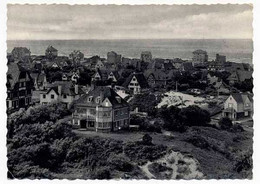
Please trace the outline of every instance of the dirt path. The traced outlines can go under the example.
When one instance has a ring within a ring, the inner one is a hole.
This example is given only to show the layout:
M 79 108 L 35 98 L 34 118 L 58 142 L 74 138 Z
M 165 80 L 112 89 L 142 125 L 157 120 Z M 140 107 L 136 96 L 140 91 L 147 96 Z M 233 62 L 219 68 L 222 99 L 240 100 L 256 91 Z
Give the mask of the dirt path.
M 149 179 L 156 178 L 153 173 L 149 170 L 149 166 L 154 163 L 157 163 L 172 169 L 171 173 L 170 174 L 170 179 L 201 179 L 205 176 L 203 174 L 199 169 L 199 164 L 197 160 L 188 155 L 184 155 L 178 152 L 176 152 L 172 151 L 172 152 L 159 159 L 152 162 L 149 161 L 149 162 L 142 166 L 139 166 Z

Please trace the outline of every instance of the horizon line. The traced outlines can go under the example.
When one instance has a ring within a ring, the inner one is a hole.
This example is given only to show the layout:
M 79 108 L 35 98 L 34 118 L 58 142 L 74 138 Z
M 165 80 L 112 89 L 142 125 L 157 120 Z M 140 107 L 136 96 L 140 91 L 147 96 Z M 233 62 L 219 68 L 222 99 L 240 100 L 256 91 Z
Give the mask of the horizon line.
M 6 39 L 6 41 L 65 41 L 77 41 L 94 40 L 98 40 L 102 41 L 107 40 L 117 40 L 115 41 L 122 40 L 253 40 L 253 38 L 116 38 L 110 39 L 112 38 L 104 39 L 95 38 L 91 38 L 89 39 Z

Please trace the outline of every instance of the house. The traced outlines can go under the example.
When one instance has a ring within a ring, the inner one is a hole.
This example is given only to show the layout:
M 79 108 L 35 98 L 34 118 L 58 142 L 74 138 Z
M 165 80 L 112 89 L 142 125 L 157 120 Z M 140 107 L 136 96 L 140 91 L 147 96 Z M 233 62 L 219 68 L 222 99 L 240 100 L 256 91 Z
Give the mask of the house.
M 168 83 L 168 82 L 172 81 L 172 77 L 174 76 L 174 72 L 173 70 L 167 71 L 160 70 L 156 69 L 149 69 L 145 71 L 144 76 L 145 76 L 149 86 L 152 87 L 157 87 L 155 86 L 161 87 L 165 87 Z
M 184 72 L 190 72 L 194 71 L 194 68 L 192 62 L 183 62 L 182 66 L 181 66 L 180 70 Z
M 107 62 L 116 64 L 121 62 L 121 55 L 119 55 L 115 52 L 113 51 L 109 52 L 107 54 Z
M 213 85 L 216 90 L 217 90 L 218 94 L 223 95 L 231 94 L 230 93 L 231 89 L 230 88 L 228 85 L 221 80 L 219 81 L 218 81 L 214 84 Z
M 45 53 L 46 58 L 51 59 L 51 60 L 57 57 L 58 55 L 58 50 L 53 47 L 54 46 L 49 45 L 46 50 Z
M 141 61 L 140 59 L 132 58 L 133 59 L 129 58 L 124 58 L 123 56 L 122 61 L 122 63 L 121 63 L 124 69 L 125 68 L 135 68 L 139 70 L 141 69 Z
M 148 64 L 148 69 L 161 69 L 166 71 L 167 70 L 172 70 L 174 68 L 172 62 L 168 61 L 168 60 L 156 58 L 157 59 L 155 59 L 151 62 Z
M 203 63 L 208 61 L 208 57 L 207 52 L 199 49 L 200 50 L 196 50 L 193 52 L 193 56 L 192 61 L 195 63 Z
M 141 91 L 142 90 L 149 88 L 148 82 L 147 81 L 143 73 L 135 73 L 135 72 L 129 75 L 129 76 L 123 84 L 123 87 L 127 88 L 133 92 L 135 94 L 139 94 Z
M 245 82 L 243 81 L 248 80 L 252 78 L 253 71 L 246 71 L 242 70 L 239 70 L 232 72 L 230 76 L 227 79 L 231 85 L 232 85 L 238 82 Z
M 31 56 L 31 53 L 29 49 L 25 47 L 14 47 L 14 48 L 11 53 L 12 54 L 12 58 L 13 58 L 15 62 L 19 62 L 20 61 L 24 62 L 28 62 Z
M 80 65 L 80 63 L 84 61 L 84 54 L 78 50 L 74 50 L 70 55 L 69 53 L 69 57 L 72 61 L 75 67 L 76 66 Z
M 69 108 L 74 100 L 76 100 L 84 93 L 79 85 L 75 84 L 75 85 L 70 81 L 57 81 L 52 84 L 48 85 L 46 90 L 43 90 L 40 94 L 40 104 L 44 105 L 55 101 L 59 101 L 65 104 L 67 108 Z
M 47 81 L 46 75 L 43 69 L 40 73 L 32 73 L 30 74 L 32 79 L 33 79 L 34 88 L 37 90 L 45 90 L 47 86 L 48 82 L 47 84 Z
M 232 120 L 237 120 L 243 118 L 249 117 L 250 119 L 253 115 L 253 102 L 252 95 L 247 93 L 233 93 L 235 94 L 231 94 L 224 103 L 224 109 L 222 113 L 223 117 L 227 117 L 231 119 Z
M 20 108 L 25 108 L 29 106 L 30 106 L 31 102 L 33 86 L 33 81 L 30 75 L 29 71 L 20 66 L 16 63 L 11 63 L 8 65 L 7 78 L 7 85 L 6 83 L 7 89 L 7 97 L 6 101 L 7 109 L 8 112 L 12 112 L 19 109 Z
M 75 110 L 72 116 L 73 117 L 72 124 L 76 127 L 83 129 L 96 131 L 99 132 L 105 132 L 116 131 L 129 126 L 130 110 L 128 103 L 123 99 L 110 87 L 98 86 L 92 90 L 87 94 L 84 95 L 77 100 L 74 105 L 75 106 Z
M 208 67 L 207 67 L 209 71 L 225 71 L 225 64 L 226 63 L 222 62 L 213 61 L 208 63 Z
M 146 62 L 151 62 L 152 60 L 152 55 L 150 51 L 143 51 L 141 54 L 141 58 L 140 56 L 141 61 Z
M 222 62 L 220 63 L 226 62 L 226 56 L 222 55 L 216 54 L 216 57 L 215 62 Z
M 172 62 L 171 60 L 171 62 L 174 68 L 180 70 L 181 69 L 183 64 L 185 61 L 179 58 L 174 58 Z

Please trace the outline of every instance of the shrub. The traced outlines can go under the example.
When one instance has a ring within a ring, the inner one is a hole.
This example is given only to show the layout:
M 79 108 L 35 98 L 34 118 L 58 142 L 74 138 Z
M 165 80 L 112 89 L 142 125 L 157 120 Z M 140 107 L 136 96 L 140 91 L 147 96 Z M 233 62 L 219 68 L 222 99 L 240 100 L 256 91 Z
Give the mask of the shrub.
M 218 123 L 221 129 L 224 130 L 230 130 L 231 129 L 233 125 L 231 120 L 229 118 L 225 117 L 224 117 L 220 119 Z
M 193 105 L 182 109 L 181 110 L 179 114 L 180 118 L 180 121 L 184 123 L 184 125 L 189 126 L 206 126 L 210 121 L 210 115 L 208 111 L 204 110 L 199 107 L 195 105 Z
M 139 129 L 143 131 L 154 132 L 161 133 L 161 128 L 160 124 L 157 123 L 151 124 L 146 118 L 137 116 L 136 115 L 132 115 L 134 116 L 131 116 L 130 120 L 130 124 L 133 125 L 139 125 Z
M 98 168 L 91 173 L 90 178 L 93 179 L 111 179 L 111 176 L 110 169 L 106 167 L 102 167 L 104 168 Z
M 210 146 L 207 140 L 204 138 L 200 136 L 193 136 L 191 137 L 186 139 L 186 141 L 192 144 L 197 147 L 202 148 L 200 149 L 205 149 L 209 150 Z
M 121 154 L 118 155 L 114 154 L 110 154 L 110 157 L 108 159 L 109 165 L 110 163 L 111 168 L 119 171 L 127 172 L 131 172 L 133 169 L 133 165 L 131 164 L 129 159 L 125 156 Z
M 149 134 L 145 134 L 142 138 L 142 140 L 143 144 L 148 145 L 152 145 L 152 138 Z

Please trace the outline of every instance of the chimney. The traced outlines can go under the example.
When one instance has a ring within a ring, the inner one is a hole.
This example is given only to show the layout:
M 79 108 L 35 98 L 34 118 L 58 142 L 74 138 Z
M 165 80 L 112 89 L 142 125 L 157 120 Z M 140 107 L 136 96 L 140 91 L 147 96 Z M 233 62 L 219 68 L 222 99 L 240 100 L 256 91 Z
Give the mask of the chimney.
M 78 94 L 78 84 L 75 84 L 74 89 L 75 90 L 75 94 Z
M 61 95 L 61 91 L 62 87 L 61 85 L 58 85 L 58 91 L 59 95 Z

